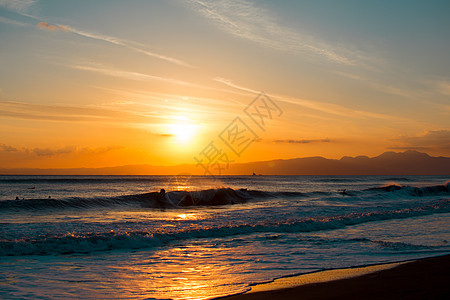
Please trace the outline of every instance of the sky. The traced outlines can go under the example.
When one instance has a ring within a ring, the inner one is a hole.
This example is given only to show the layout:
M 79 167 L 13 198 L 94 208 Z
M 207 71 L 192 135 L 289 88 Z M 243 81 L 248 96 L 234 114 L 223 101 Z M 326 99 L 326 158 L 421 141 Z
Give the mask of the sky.
M 314 156 L 333 158 L 364 155 L 375 156 L 387 151 L 417 150 L 436 156 L 450 156 L 450 1 L 322 1 L 177 0 L 129 1 L 0 0 L 0 168 L 90 168 L 140 164 L 163 165 L 244 162 Z

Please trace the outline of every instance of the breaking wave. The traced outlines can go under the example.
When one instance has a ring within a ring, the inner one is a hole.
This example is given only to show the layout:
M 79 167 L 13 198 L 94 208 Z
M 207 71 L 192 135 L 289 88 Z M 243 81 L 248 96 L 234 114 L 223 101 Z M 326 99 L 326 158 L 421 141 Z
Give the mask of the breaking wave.
M 273 192 L 255 191 L 243 189 L 220 188 L 197 191 L 174 191 L 163 194 L 158 192 L 110 197 L 93 197 L 89 198 L 75 197 L 63 199 L 55 199 L 51 198 L 45 199 L 21 199 L 0 201 L 0 211 L 13 209 L 20 210 L 25 210 L 60 209 L 71 208 L 86 209 L 98 207 L 127 206 L 136 206 L 152 208 L 177 208 L 191 206 L 209 206 L 226 205 L 244 203 L 253 199 L 260 199 L 274 197 L 299 197 L 305 194 L 298 192 Z
M 446 184 L 440 185 L 424 187 L 418 187 L 404 186 L 395 184 L 378 187 L 366 189 L 366 191 L 387 192 L 402 192 L 409 195 L 414 196 L 426 196 L 431 195 L 450 194 L 450 184 L 448 181 Z
M 42 255 L 82 253 L 88 253 L 98 251 L 129 249 L 141 249 L 157 247 L 173 241 L 180 241 L 201 238 L 216 238 L 257 233 L 301 233 L 344 228 L 348 226 L 377 221 L 408 218 L 450 212 L 450 200 L 437 200 L 430 204 L 417 207 L 383 211 L 352 213 L 326 217 L 313 217 L 292 219 L 281 221 L 262 221 L 251 224 L 235 224 L 225 223 L 206 226 L 195 226 L 181 227 L 175 230 L 165 232 L 157 231 L 152 233 L 151 228 L 147 230 L 129 228 L 125 231 L 95 231 L 87 233 L 73 233 L 67 232 L 63 234 L 47 235 L 40 235 L 32 237 L 12 239 L 0 238 L 0 256 Z M 377 241 L 373 241 L 373 243 L 385 248 L 400 249 L 412 249 L 416 246 L 397 243 Z M 424 250 L 425 247 L 418 247 Z
M 134 206 L 148 208 L 178 208 L 196 206 L 213 206 L 239 204 L 258 199 L 281 198 L 300 198 L 304 197 L 333 195 L 336 193 L 319 191 L 305 193 L 299 192 L 280 192 L 260 191 L 243 189 L 219 188 L 196 191 L 173 191 L 162 194 L 158 192 L 153 192 L 141 194 L 116 196 L 112 197 L 76 197 L 61 199 L 52 198 L 44 199 L 26 199 L 6 200 L 0 201 L 0 211 L 21 210 L 67 209 L 69 208 L 86 209 L 101 207 L 128 206 Z M 372 188 L 360 191 L 335 192 L 347 196 L 354 196 L 352 195 L 364 196 L 365 192 L 369 196 L 373 196 L 373 193 L 380 194 L 392 193 L 396 195 L 412 197 L 430 196 L 437 195 L 446 195 L 450 194 L 450 182 L 446 184 L 426 187 L 416 187 L 396 185 L 390 185 Z

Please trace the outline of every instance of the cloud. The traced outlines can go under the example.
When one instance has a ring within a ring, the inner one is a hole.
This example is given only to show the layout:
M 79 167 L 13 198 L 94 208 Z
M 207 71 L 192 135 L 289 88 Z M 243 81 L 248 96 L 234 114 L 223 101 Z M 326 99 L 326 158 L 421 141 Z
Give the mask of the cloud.
M 121 46 L 142 54 L 155 58 L 169 62 L 180 66 L 193 68 L 194 66 L 182 60 L 168 56 L 146 50 L 143 45 L 140 45 L 136 43 L 113 37 L 106 35 L 89 32 L 74 28 L 70 26 L 64 25 L 59 25 L 64 27 L 68 31 L 83 37 L 102 41 L 119 46 Z
M 420 97 L 424 97 L 428 94 L 427 93 L 426 91 L 422 90 L 416 85 L 402 88 L 397 86 L 392 86 L 391 84 L 377 83 L 373 81 L 365 80 L 370 83 L 369 84 L 378 90 L 384 93 L 403 97 L 416 99 Z
M 404 120 L 411 121 L 400 117 L 384 114 L 354 109 L 340 105 L 332 103 L 324 102 L 317 101 L 294 97 L 283 95 L 278 95 L 274 94 L 273 97 L 278 101 L 300 106 L 327 114 L 342 117 L 355 119 L 363 119 L 368 118 L 372 119 L 393 120 Z
M 38 0 L 0 0 L 0 6 L 2 6 L 9 10 L 21 13 L 24 13 L 28 11 L 30 7 L 34 5 L 37 1 Z
M 392 85 L 392 82 L 388 83 L 384 83 L 377 79 L 371 79 L 367 76 L 358 75 L 348 72 L 334 71 L 333 73 L 337 75 L 345 77 L 350 79 L 359 81 L 383 93 L 398 96 L 409 98 L 415 98 L 413 99 L 423 98 L 429 95 L 426 90 L 420 88 L 420 82 L 413 82 L 408 86 L 404 86 L 402 87 L 398 85 Z
M 44 21 L 40 21 L 35 25 L 40 28 L 51 30 L 62 30 L 70 32 L 83 37 L 102 41 L 119 46 L 127 48 L 138 53 L 172 63 L 184 67 L 194 68 L 194 66 L 180 59 L 147 50 L 145 45 L 102 34 L 95 33 L 82 30 L 66 25 L 59 24 L 55 25 L 50 24 Z M 35 20 L 39 20 L 39 18 L 28 13 L 31 7 L 38 1 L 36 0 L 0 0 L 0 6 L 2 6 L 21 15 L 31 18 Z M 7 23 L 14 25 L 24 26 L 28 26 L 28 24 L 0 17 L 0 22 Z
M 251 2 L 243 0 L 225 0 L 221 1 L 205 0 L 192 0 L 191 3 L 193 9 L 209 19 L 222 29 L 231 34 L 260 44 L 277 50 L 288 51 L 298 54 L 308 54 L 323 57 L 330 61 L 341 64 L 350 65 L 356 64 L 354 60 L 362 58 L 360 54 L 352 51 L 334 46 L 311 36 L 303 34 L 281 25 L 282 21 L 277 19 L 265 10 Z
M 325 139 L 303 139 L 299 140 L 293 139 L 275 140 L 272 142 L 276 143 L 280 143 L 295 144 L 299 144 L 318 143 L 330 143 L 331 141 L 331 140 L 327 138 Z
M 54 156 L 55 152 L 51 150 L 47 148 L 48 149 L 37 148 L 33 148 L 31 152 L 36 155 L 39 156 Z
M 0 151 L 9 152 L 15 152 L 20 151 L 16 148 L 5 144 L 0 144 Z
M 6 18 L 0 16 L 0 22 L 7 24 L 18 26 L 25 27 L 25 26 L 29 26 L 29 24 L 14 20 Z
M 136 102 L 127 100 L 119 100 L 117 101 L 111 102 L 109 103 L 105 103 L 101 105 L 106 105 L 119 106 L 132 105 L 136 104 Z
M 154 123 L 161 118 L 155 113 L 147 111 L 138 113 L 108 109 L 103 107 L 79 106 L 55 105 L 47 105 L 16 102 L 0 102 L 0 116 L 15 119 L 37 120 L 48 121 L 77 122 L 103 122 L 124 123 L 128 124 L 132 123 L 143 124 L 141 123 L 148 124 Z
M 389 147 L 386 149 L 395 150 L 428 150 L 429 148 L 430 147 L 414 146 L 400 146 L 396 147 Z
M 68 31 L 68 28 L 66 26 L 57 24 L 58 25 L 52 25 L 46 22 L 40 22 L 35 25 L 39 28 L 46 29 L 51 31 L 55 31 L 59 30 Z
M 278 101 L 300 106 L 317 111 L 328 114 L 338 116 L 350 118 L 363 118 L 384 119 L 399 120 L 404 119 L 400 117 L 377 113 L 368 111 L 356 110 L 336 104 L 332 103 L 322 102 L 310 100 L 284 95 L 269 94 L 272 98 L 272 96 Z M 219 77 L 215 77 L 213 80 L 221 83 L 233 88 L 240 90 L 257 94 L 261 93 L 260 92 L 243 86 L 235 83 L 232 80 Z M 317 115 L 312 117 L 318 117 Z
M 395 146 L 391 148 L 396 149 L 435 149 L 450 150 L 450 130 L 436 130 L 434 131 L 428 131 L 420 135 L 416 136 L 402 136 L 391 140 L 395 142 L 401 143 L 401 145 Z
M 125 147 L 119 146 L 110 146 L 94 148 L 86 147 L 79 147 L 72 145 L 65 146 L 60 148 L 50 148 L 30 147 L 28 148 L 24 147 L 19 149 L 19 148 L 4 144 L 0 144 L 0 152 L 15 152 L 15 153 L 23 156 L 40 157 L 53 157 L 63 155 L 77 154 L 78 155 L 100 155 L 111 151 L 123 149 Z
M 132 108 L 138 112 L 149 111 L 156 112 L 159 118 L 163 119 L 174 120 L 169 118 L 172 114 L 168 113 L 169 111 L 173 112 L 177 115 L 187 113 L 193 116 L 200 116 L 203 121 L 213 123 L 222 118 L 226 114 L 235 115 L 236 109 L 240 109 L 248 105 L 247 101 L 243 102 L 238 101 L 235 97 L 229 97 L 225 95 L 228 93 L 236 94 L 232 91 L 224 90 L 207 87 L 202 87 L 207 90 L 221 91 L 215 94 L 220 96 L 210 97 L 197 97 L 189 96 L 187 101 L 185 94 L 177 93 L 165 93 L 150 91 L 147 89 L 109 88 L 94 86 L 97 88 L 112 93 L 116 97 L 128 99 L 133 99 L 135 103 Z M 114 108 L 122 110 L 123 108 L 116 106 Z M 106 103 L 101 106 L 108 106 Z M 244 96 L 248 96 L 247 92 Z M 131 107 L 126 108 L 131 110 Z M 113 103 L 108 104 L 113 105 Z
M 195 87 L 203 88 L 203 86 L 180 80 L 152 75 L 136 72 L 127 71 L 105 66 L 98 64 L 81 64 L 77 65 L 68 65 L 75 69 L 83 70 L 88 71 L 99 73 L 105 75 L 123 78 L 125 79 L 141 81 L 154 80 L 180 85 Z
M 84 63 L 79 64 L 73 64 L 68 66 L 75 69 L 99 73 L 104 75 L 117 77 L 130 80 L 143 81 L 157 81 L 184 86 L 192 87 L 207 90 L 215 91 L 225 93 L 230 93 L 242 95 L 244 93 L 226 90 L 198 84 L 190 82 L 177 79 L 146 74 L 138 72 L 128 71 L 96 63 Z M 214 81 L 220 82 L 234 88 L 257 94 L 261 93 L 260 92 L 245 88 L 234 85 L 229 81 L 225 79 L 219 78 L 215 78 Z M 150 93 L 146 90 L 145 93 L 147 95 Z M 245 96 L 249 95 L 246 92 Z M 234 101 L 238 103 L 240 102 Z
M 175 137 L 175 134 L 166 133 L 163 133 L 159 134 L 154 134 L 157 136 L 165 138 L 170 138 Z
M 440 81 L 438 81 L 434 84 L 436 84 L 437 91 L 441 94 L 446 96 L 450 96 L 450 81 L 442 80 Z
M 23 153 L 29 155 L 43 157 L 51 157 L 60 155 L 69 154 L 73 153 L 77 151 L 77 147 L 75 146 L 66 146 L 64 147 L 55 149 L 47 148 L 38 148 L 40 147 L 32 148 L 23 148 L 19 151 Z
M 216 77 L 212 79 L 215 80 L 213 81 L 219 82 L 228 86 L 236 89 L 241 90 L 252 93 L 257 94 L 258 94 L 262 92 L 258 91 L 248 88 L 235 84 L 232 80 L 223 78 L 221 77 Z
M 125 147 L 121 146 L 113 145 L 115 146 L 109 146 L 93 148 L 87 147 L 81 148 L 77 148 L 77 153 L 83 154 L 96 155 L 102 155 L 109 152 L 119 150 L 125 149 Z
M 24 147 L 19 149 L 19 148 L 12 146 L 4 144 L 0 144 L 0 152 L 6 152 L 19 154 L 31 156 L 45 157 L 46 156 L 48 157 L 60 155 L 73 153 L 77 151 L 77 147 L 75 146 L 67 146 L 60 148 L 55 149 L 45 148 L 41 148 L 37 147 L 33 148 L 26 148 Z

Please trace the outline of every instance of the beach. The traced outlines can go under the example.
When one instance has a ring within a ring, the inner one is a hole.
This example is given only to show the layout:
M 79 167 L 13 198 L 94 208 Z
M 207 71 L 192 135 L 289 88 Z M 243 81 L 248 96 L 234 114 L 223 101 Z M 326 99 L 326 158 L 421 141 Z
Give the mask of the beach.
M 265 291 L 254 292 L 223 298 L 229 300 L 288 299 L 448 299 L 450 295 L 450 274 L 449 270 L 450 266 L 450 255 L 427 258 L 400 264 L 391 268 L 356 277 L 325 282 L 311 283 L 295 287 Z

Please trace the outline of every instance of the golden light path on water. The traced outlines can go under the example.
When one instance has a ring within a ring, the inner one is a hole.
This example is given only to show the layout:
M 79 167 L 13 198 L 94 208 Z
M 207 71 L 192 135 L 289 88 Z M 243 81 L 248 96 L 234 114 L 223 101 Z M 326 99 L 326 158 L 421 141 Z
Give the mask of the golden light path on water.
M 117 271 L 108 274 L 116 287 L 113 297 L 118 297 L 122 299 L 138 298 L 142 297 L 153 299 L 209 299 L 213 297 L 228 295 L 232 286 L 237 283 L 235 271 L 245 272 L 245 266 L 238 270 L 233 266 L 234 272 L 230 272 L 230 267 L 220 262 L 219 258 L 225 255 L 230 255 L 230 250 L 212 245 L 208 247 L 197 245 L 190 245 L 154 252 L 151 259 L 144 259 L 142 255 L 132 256 L 126 265 L 117 266 Z M 162 263 L 157 264 L 153 261 L 159 257 Z M 168 257 L 172 258 L 166 261 Z

